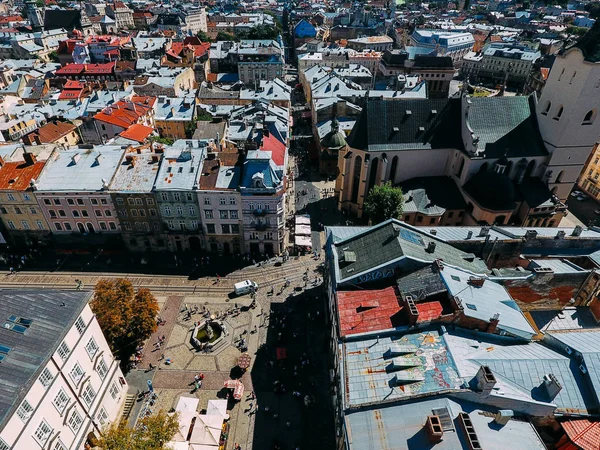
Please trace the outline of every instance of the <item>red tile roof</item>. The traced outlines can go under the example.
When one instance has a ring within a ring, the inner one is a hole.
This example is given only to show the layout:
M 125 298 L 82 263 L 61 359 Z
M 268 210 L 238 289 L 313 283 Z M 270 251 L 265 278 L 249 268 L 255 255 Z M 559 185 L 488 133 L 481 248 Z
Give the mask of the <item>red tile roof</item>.
M 600 449 L 600 422 L 592 422 L 586 419 L 582 419 L 578 420 L 569 420 L 561 424 L 564 430 L 567 434 L 572 443 L 578 446 L 577 448 L 584 450 L 596 450 Z
M 41 143 L 53 143 L 74 131 L 76 128 L 76 126 L 70 123 L 57 121 L 55 122 L 50 122 L 35 131 L 32 135 L 37 135 L 39 138 Z
M 170 50 L 176 55 L 180 55 L 184 48 L 189 48 L 194 50 L 194 57 L 200 57 L 206 54 L 210 49 L 210 43 L 201 43 L 197 45 L 191 44 L 186 44 L 182 42 L 173 42 Z
M 135 96 L 129 101 L 121 101 L 109 106 L 99 113 L 94 116 L 96 120 L 112 124 L 122 128 L 127 129 L 133 124 L 137 123 L 139 119 L 147 114 L 152 109 L 156 99 L 155 97 L 147 97 Z
M 129 128 L 119 134 L 122 137 L 142 143 L 154 130 L 152 127 L 149 127 L 142 124 L 132 124 Z
M 85 69 L 85 65 L 83 64 L 76 64 L 72 63 L 74 64 L 67 64 L 67 65 L 56 70 L 55 75 L 65 75 L 82 74 Z
M 116 65 L 116 61 L 102 64 L 87 64 L 85 68 L 85 75 L 104 75 L 113 73 L 115 65 Z
M 37 179 L 45 165 L 45 161 L 38 161 L 32 165 L 28 165 L 24 162 L 6 162 L 0 169 L 0 189 L 5 190 L 11 190 L 20 191 L 28 189 L 32 179 Z
M 274 163 L 278 166 L 283 166 L 285 162 L 286 145 L 280 141 L 274 136 L 270 133 L 269 136 L 263 136 L 261 150 L 268 151 L 272 151 L 272 159 Z
M 337 293 L 338 306 L 340 325 L 340 331 L 342 336 L 386 329 L 393 328 L 392 320 L 392 316 L 396 315 L 400 309 L 395 288 L 389 287 L 381 290 L 341 291 Z

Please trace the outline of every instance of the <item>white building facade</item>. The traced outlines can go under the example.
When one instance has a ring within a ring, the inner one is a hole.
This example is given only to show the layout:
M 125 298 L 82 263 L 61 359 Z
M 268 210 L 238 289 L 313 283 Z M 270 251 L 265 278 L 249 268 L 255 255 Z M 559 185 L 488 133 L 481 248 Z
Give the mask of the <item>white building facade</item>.
M 43 302 L 57 314 L 65 312 L 69 325 L 65 327 L 58 339 L 49 346 L 48 358 L 28 377 L 22 377 L 23 385 L 3 421 L 3 427 L 0 431 L 0 449 L 33 449 L 74 450 L 83 449 L 91 433 L 98 437 L 103 427 L 119 418 L 126 395 L 127 386 L 118 361 L 114 358 L 88 302 L 92 294 L 88 292 L 34 291 L 27 294 L 24 300 Z M 24 335 L 41 326 L 44 319 L 36 317 L 36 311 L 29 315 L 21 308 L 19 319 L 31 320 Z M 0 346 L 0 351 L 4 356 L 2 364 L 9 362 L 13 352 L 21 350 L 18 345 Z M 5 328 L 5 333 L 15 333 Z

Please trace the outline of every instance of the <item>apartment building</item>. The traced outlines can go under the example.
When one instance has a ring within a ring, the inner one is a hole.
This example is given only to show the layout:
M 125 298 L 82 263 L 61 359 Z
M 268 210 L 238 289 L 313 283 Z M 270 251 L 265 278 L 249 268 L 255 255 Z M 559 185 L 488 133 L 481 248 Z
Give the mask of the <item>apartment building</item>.
M 522 45 L 510 45 L 502 43 L 492 43 L 484 49 L 482 53 L 478 53 L 470 52 L 464 56 L 461 73 L 473 83 L 486 82 L 496 85 L 506 82 L 518 88 L 522 88 L 533 70 L 533 66 L 542 55 L 538 50 L 534 50 Z
M 588 160 L 581 173 L 577 182 L 577 186 L 584 190 L 585 192 L 596 200 L 600 200 L 600 143 L 596 143 Z
M 166 249 L 166 241 L 162 235 L 163 229 L 163 222 L 158 212 L 158 206 L 153 192 L 153 188 L 163 154 L 162 146 L 139 145 L 126 150 L 109 187 L 111 198 L 117 212 L 117 216 L 121 225 L 121 232 L 125 246 L 132 251 L 160 251 Z
M 162 137 L 170 138 L 175 140 L 188 138 L 188 131 L 190 131 L 196 116 L 196 101 L 194 97 L 171 97 L 159 96 L 155 105 L 154 121 L 156 128 Z
M 193 140 L 180 140 L 175 142 L 173 146 L 166 148 L 154 185 L 154 191 L 159 213 L 163 221 L 163 225 L 169 250 L 174 251 L 190 250 L 195 251 L 202 249 L 204 245 L 202 239 L 198 198 L 199 182 L 203 165 L 209 146 L 209 141 Z
M 238 188 L 242 169 L 238 163 L 239 153 L 218 152 L 220 153 L 208 153 L 203 165 L 199 197 L 202 214 L 202 226 L 205 237 L 207 250 L 214 253 L 225 254 L 239 254 L 244 252 L 244 243 L 242 201 Z
M 125 150 L 118 146 L 103 145 L 92 148 L 73 148 L 54 153 L 47 163 L 45 169 L 35 185 L 38 204 L 58 241 L 85 245 L 103 242 L 110 236 L 117 237 L 120 231 L 117 215 L 108 189 L 111 181 L 121 161 Z
M 0 293 L 0 313 L 5 321 L 0 330 L 0 383 L 3 387 L 0 396 L 0 449 L 32 449 L 79 450 L 90 444 L 94 436 L 98 437 L 102 428 L 119 417 L 127 388 L 126 382 L 95 317 L 88 303 L 92 292 L 47 290 L 24 290 Z
M 48 223 L 36 201 L 35 192 L 35 184 L 45 166 L 45 160 L 49 155 L 49 151 L 39 154 L 40 160 L 37 160 L 36 154 L 18 149 L 11 155 L 6 155 L 0 159 L 0 218 L 5 229 L 9 231 L 11 243 L 18 245 L 31 246 L 47 240 L 51 236 Z
M 248 152 L 246 160 L 243 165 L 240 186 L 244 228 L 244 240 L 247 252 L 252 254 L 259 253 L 274 255 L 281 253 L 285 248 L 285 183 L 283 175 L 276 165 L 272 158 L 272 152 L 255 150 Z
M 419 49 L 435 51 L 436 55 L 441 56 L 451 56 L 455 67 L 460 67 L 464 55 L 471 51 L 475 42 L 473 35 L 469 32 L 457 32 L 438 30 L 415 29 L 410 38 L 410 45 Z
M 87 127 L 86 142 L 97 143 L 103 143 L 119 134 L 127 129 L 132 125 L 137 123 L 149 126 L 154 126 L 154 106 L 156 102 L 156 97 L 140 96 L 134 96 L 130 99 L 121 100 L 106 107 L 94 116 L 94 122 Z M 95 130 L 96 136 L 93 135 Z

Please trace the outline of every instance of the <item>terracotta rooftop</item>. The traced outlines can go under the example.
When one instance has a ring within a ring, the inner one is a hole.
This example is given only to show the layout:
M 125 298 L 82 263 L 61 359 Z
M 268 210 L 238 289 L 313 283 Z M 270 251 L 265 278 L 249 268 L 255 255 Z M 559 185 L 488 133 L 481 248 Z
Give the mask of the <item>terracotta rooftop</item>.
M 125 129 L 129 128 L 133 124 L 137 123 L 139 119 L 147 114 L 152 109 L 156 99 L 155 97 L 149 97 L 135 96 L 130 100 L 122 100 L 114 104 L 107 107 L 99 113 L 94 116 L 96 120 L 112 124 Z
M 38 136 L 41 143 L 51 143 L 55 142 L 75 130 L 76 126 L 70 123 L 57 121 L 48 123 L 37 130 L 31 134 Z
M 399 312 L 400 308 L 395 287 L 389 287 L 381 290 L 341 291 L 337 293 L 338 306 L 340 325 L 340 332 L 342 336 L 380 330 L 388 329 L 397 326 L 396 321 L 392 318 Z
M 23 191 L 28 189 L 30 185 L 30 180 L 38 178 L 44 167 L 46 161 L 38 161 L 31 165 L 30 165 L 22 161 L 20 162 L 6 162 L 0 169 L 0 189 L 5 190 Z
M 567 420 L 561 424 L 563 428 L 570 440 L 574 445 L 566 444 L 557 448 L 560 450 L 582 449 L 583 450 L 596 450 L 600 449 L 600 422 L 593 422 L 586 419 L 582 419 L 578 420 Z
M 138 123 L 132 125 L 127 129 L 119 134 L 122 137 L 142 143 L 154 130 L 152 127 L 146 126 L 142 124 L 136 124 Z

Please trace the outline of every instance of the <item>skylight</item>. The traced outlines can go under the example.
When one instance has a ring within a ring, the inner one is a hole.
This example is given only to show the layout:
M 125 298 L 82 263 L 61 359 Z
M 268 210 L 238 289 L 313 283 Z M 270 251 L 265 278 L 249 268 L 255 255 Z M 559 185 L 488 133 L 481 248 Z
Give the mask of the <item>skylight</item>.
M 2 362 L 8 355 L 11 349 L 10 348 L 3 345 L 0 345 L 0 362 Z
M 15 315 L 11 315 L 8 319 L 4 324 L 3 327 L 21 334 L 24 334 L 26 330 L 31 326 L 32 320 L 19 317 Z

